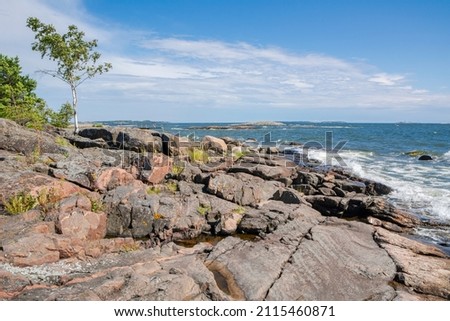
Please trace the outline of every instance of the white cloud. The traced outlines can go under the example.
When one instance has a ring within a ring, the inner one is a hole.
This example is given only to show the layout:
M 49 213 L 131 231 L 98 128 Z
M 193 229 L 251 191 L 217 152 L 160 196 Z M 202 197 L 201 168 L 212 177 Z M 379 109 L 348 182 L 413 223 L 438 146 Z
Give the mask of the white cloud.
M 285 49 L 271 46 L 258 46 L 243 42 L 233 43 L 216 40 L 203 40 L 169 37 L 164 39 L 153 32 L 144 33 L 140 30 L 130 30 L 108 26 L 85 12 L 80 1 L 33 0 L 15 0 L 0 9 L 0 28 L 7 31 L 0 33 L 0 52 L 9 55 L 19 55 L 26 72 L 31 74 L 36 70 L 53 66 L 51 62 L 41 60 L 39 54 L 31 51 L 32 33 L 25 25 L 27 16 L 36 16 L 45 22 L 55 24 L 58 29 L 63 31 L 68 24 L 75 24 L 85 31 L 88 38 L 97 38 L 105 60 L 114 64 L 111 72 L 89 81 L 80 88 L 81 104 L 93 115 L 101 114 L 108 118 L 133 118 L 133 106 L 144 106 L 170 114 L 172 110 L 190 112 L 194 109 L 206 110 L 213 108 L 221 109 L 224 119 L 228 116 L 227 110 L 234 108 L 242 110 L 263 106 L 273 108 L 275 115 L 277 110 L 288 109 L 333 108 L 390 108 L 394 110 L 408 106 L 450 106 L 450 95 L 437 94 L 416 87 L 409 81 L 407 75 L 385 72 L 358 60 L 345 60 L 323 54 L 298 54 Z M 39 77 L 40 94 L 55 107 L 70 98 L 68 90 L 60 83 L 49 77 Z M 102 112 L 94 113 L 95 108 L 102 108 Z M 182 119 L 184 114 L 178 114 L 176 118 Z
M 392 86 L 397 85 L 406 78 L 402 75 L 391 74 L 383 73 L 379 73 L 374 75 L 370 78 L 368 80 L 372 82 L 377 83 L 384 86 Z

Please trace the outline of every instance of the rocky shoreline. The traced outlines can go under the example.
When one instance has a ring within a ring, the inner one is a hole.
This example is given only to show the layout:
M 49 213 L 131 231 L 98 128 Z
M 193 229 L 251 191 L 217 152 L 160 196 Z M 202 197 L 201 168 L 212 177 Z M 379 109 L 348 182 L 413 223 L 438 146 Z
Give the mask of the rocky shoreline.
M 231 139 L 206 136 L 202 142 L 191 142 L 185 138 L 143 129 L 112 127 L 83 129 L 76 137 L 68 131 L 49 128 L 42 133 L 23 128 L 8 120 L 0 119 L 0 300 L 446 300 L 450 299 L 450 258 L 437 248 L 411 239 L 407 233 L 424 223 L 414 216 L 391 206 L 383 196 L 391 192 L 390 188 L 379 183 L 356 177 L 338 168 L 323 170 L 297 165 L 271 149 L 253 149 Z M 10 215 L 7 209 L 23 207 L 23 213 Z

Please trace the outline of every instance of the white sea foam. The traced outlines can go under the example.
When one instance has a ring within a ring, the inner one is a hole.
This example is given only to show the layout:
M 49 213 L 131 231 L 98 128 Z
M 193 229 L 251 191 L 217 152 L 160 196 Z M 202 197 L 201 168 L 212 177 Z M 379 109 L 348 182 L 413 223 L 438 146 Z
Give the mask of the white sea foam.
M 352 158 L 346 158 L 347 155 L 343 154 L 347 165 L 356 175 L 384 183 L 395 190 L 388 197 L 398 206 L 409 209 L 421 215 L 429 216 L 437 219 L 450 220 L 450 176 L 450 169 L 446 166 L 432 166 L 428 163 L 422 165 L 416 162 L 405 162 L 407 161 L 391 158 L 380 158 L 368 160 L 366 156 L 362 156 L 355 153 Z

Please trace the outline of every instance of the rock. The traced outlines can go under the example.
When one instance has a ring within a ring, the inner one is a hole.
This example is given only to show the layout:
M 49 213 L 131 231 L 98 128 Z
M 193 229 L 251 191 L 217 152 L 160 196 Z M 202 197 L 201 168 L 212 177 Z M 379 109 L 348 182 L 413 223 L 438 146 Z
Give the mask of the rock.
M 308 172 L 297 171 L 298 175 L 296 179 L 294 180 L 294 184 L 307 184 L 312 186 L 313 187 L 318 187 L 323 181 L 324 176 L 320 174 L 316 173 Z
M 275 146 L 270 146 L 272 147 L 267 147 L 267 149 L 265 151 L 266 154 L 273 155 L 278 155 L 280 152 L 279 148 Z
M 266 181 L 260 178 L 244 173 L 237 173 L 233 175 L 229 174 L 221 174 L 211 175 L 208 183 L 207 190 L 210 193 L 224 199 L 235 203 L 239 205 L 245 206 L 249 205 L 255 207 L 260 203 L 271 199 L 281 186 L 281 184 L 276 182 Z
M 236 173 L 240 172 L 250 174 L 264 179 L 265 180 L 275 180 L 279 181 L 285 179 L 290 179 L 294 172 L 294 169 L 292 168 L 280 166 L 271 166 L 259 164 L 255 165 L 250 163 L 239 163 L 241 164 L 235 165 L 228 170 L 229 173 Z
M 152 159 L 152 168 L 147 175 L 143 175 L 145 176 L 145 181 L 152 184 L 159 184 L 164 180 L 167 175 L 171 173 L 171 169 L 172 163 L 171 159 L 163 155 L 158 155 L 160 156 L 154 156 Z
M 38 156 L 44 153 L 65 154 L 70 148 L 68 147 L 63 147 L 57 144 L 54 137 L 44 132 L 30 129 L 20 126 L 13 121 L 1 118 L 0 119 L 0 149 L 22 154 L 30 156 L 34 154 Z
M 380 198 L 375 198 L 371 204 L 366 210 L 366 215 L 370 216 L 369 215 L 384 221 L 390 222 L 405 228 L 412 228 L 419 225 L 420 223 L 419 219 L 418 219 L 412 215 L 397 209 L 385 200 Z
M 43 234 L 32 234 L 30 235 L 3 242 L 3 250 L 7 258 L 14 264 L 20 266 L 24 266 L 41 265 L 45 263 L 54 262 L 58 261 L 60 257 L 59 253 L 56 249 L 53 241 L 50 236 Z
M 315 210 L 319 211 L 322 215 L 329 216 L 342 216 L 346 208 L 345 204 L 340 201 L 344 200 L 340 197 L 334 196 L 329 196 L 315 195 L 313 196 L 305 196 L 304 198 L 306 202 L 310 203 Z
M 306 203 L 295 189 L 280 189 L 273 195 L 272 199 L 275 200 L 280 201 L 286 204 L 302 204 Z
M 146 151 L 151 152 L 162 152 L 162 139 L 155 132 L 146 129 L 117 127 L 108 127 L 106 128 L 88 128 L 80 130 L 78 135 L 93 140 L 102 139 L 112 148 L 116 148 L 120 150 L 130 150 L 136 152 Z
M 364 184 L 366 185 L 366 193 L 370 195 L 377 196 L 387 195 L 391 193 L 392 192 L 392 188 L 384 184 L 370 180 L 364 180 Z
M 98 213 L 79 209 L 69 213 L 62 213 L 59 215 L 56 227 L 61 234 L 77 239 L 84 240 L 95 240 L 104 238 L 106 234 L 106 214 L 102 212 Z
M 314 217 L 318 217 L 319 213 L 305 205 L 291 204 L 285 204 L 278 201 L 269 201 L 258 209 L 248 209 L 239 224 L 238 231 L 240 233 L 262 235 L 275 231 L 280 224 L 285 224 L 289 219 L 293 219 L 301 216 Z
M 227 152 L 227 144 L 222 139 L 212 136 L 207 136 L 209 135 L 205 136 L 204 137 L 202 141 L 203 148 L 207 151 L 209 150 L 213 150 L 221 154 L 223 154 Z
M 335 184 L 340 188 L 345 191 L 350 192 L 362 193 L 363 195 L 366 191 L 366 187 L 365 183 L 357 181 L 349 180 L 335 180 Z
M 10 299 L 22 291 L 26 287 L 32 284 L 25 276 L 15 275 L 9 272 L 0 269 L 0 300 L 5 300 Z
M 423 155 L 419 157 L 418 160 L 425 161 L 433 160 L 433 158 L 429 155 Z
M 320 187 L 319 190 L 320 194 L 327 196 L 335 196 L 337 195 L 335 191 L 333 191 L 333 189 L 326 187 Z
M 278 279 L 277 278 L 267 294 L 266 300 L 286 300 L 290 301 L 299 300 L 313 301 L 320 300 L 388 300 L 395 297 L 395 291 L 387 284 L 395 276 L 395 266 L 386 252 L 379 248 L 372 238 L 373 229 L 364 224 L 356 222 L 347 222 L 335 219 L 331 219 L 324 224 L 313 227 L 310 232 L 311 236 L 302 240 L 284 266 Z
M 416 292 L 438 296 L 445 299 L 450 299 L 450 260 L 446 255 L 433 247 L 424 245 L 414 241 L 381 229 L 377 229 L 377 233 L 375 234 L 375 238 L 382 248 L 387 251 L 394 261 L 397 267 L 397 273 L 396 280 L 411 288 Z
M 113 167 L 115 168 L 109 168 L 102 170 L 95 180 L 93 184 L 95 189 L 104 192 L 111 190 L 119 186 L 123 185 L 127 185 L 135 181 L 135 179 L 132 174 L 128 173 L 126 170 L 119 168 Z

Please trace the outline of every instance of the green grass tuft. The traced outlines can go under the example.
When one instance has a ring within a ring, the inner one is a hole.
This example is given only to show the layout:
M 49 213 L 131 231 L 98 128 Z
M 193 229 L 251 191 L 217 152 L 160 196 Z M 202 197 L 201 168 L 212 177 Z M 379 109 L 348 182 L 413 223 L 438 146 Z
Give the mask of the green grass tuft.
M 24 192 L 21 192 L 11 197 L 6 201 L 4 202 L 4 206 L 7 213 L 11 215 L 14 215 L 23 213 L 28 211 L 34 208 L 38 205 L 38 203 L 37 199 L 30 194 L 28 194 Z

